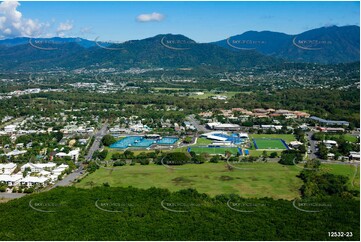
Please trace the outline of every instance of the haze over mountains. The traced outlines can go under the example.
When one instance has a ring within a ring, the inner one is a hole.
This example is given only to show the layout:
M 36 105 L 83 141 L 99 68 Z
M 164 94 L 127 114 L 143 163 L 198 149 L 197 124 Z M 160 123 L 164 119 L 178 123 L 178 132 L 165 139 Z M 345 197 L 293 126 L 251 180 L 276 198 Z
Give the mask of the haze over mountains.
M 327 64 L 345 63 L 359 61 L 360 51 L 360 26 L 346 26 L 342 27 L 332 26 L 310 30 L 297 35 L 291 35 L 268 31 L 257 32 L 251 31 L 212 43 L 198 43 L 182 35 L 160 35 L 140 40 L 133 40 L 118 44 L 108 43 L 95 40 L 88 40 L 80 38 L 37 38 L 31 39 L 23 37 L 19 38 L 0 40 L 0 69 L 25 71 L 51 69 L 57 67 L 72 69 L 84 67 L 91 68 L 108 68 L 112 67 L 122 69 L 134 67 L 146 68 L 157 67 L 173 68 L 207 66 L 221 68 L 227 70 L 233 70 L 243 67 L 249 67 L 259 65 L 274 65 L 284 62 L 301 62 Z

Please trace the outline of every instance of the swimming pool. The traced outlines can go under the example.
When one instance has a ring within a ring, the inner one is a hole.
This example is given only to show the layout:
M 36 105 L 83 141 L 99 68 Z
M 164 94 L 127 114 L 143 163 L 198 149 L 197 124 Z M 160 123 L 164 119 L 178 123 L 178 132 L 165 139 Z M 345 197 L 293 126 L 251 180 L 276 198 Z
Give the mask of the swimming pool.
M 142 136 L 128 136 L 114 143 L 109 146 L 110 148 L 114 148 L 123 149 L 131 147 L 140 148 L 146 148 L 152 145 L 152 144 L 167 145 L 171 145 L 177 142 L 179 138 L 169 137 L 164 137 L 160 139 L 149 139 L 145 138 Z

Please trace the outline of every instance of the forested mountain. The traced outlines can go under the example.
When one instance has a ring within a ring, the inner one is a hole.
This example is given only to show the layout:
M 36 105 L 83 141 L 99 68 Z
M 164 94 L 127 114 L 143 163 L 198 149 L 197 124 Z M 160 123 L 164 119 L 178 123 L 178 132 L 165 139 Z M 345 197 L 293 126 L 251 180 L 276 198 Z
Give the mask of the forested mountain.
M 159 67 L 182 68 L 204 66 L 212 66 L 226 70 L 235 70 L 241 67 L 248 67 L 258 65 L 272 65 L 282 62 L 274 58 L 265 56 L 256 52 L 245 51 L 237 52 L 230 50 L 211 44 L 200 44 L 182 35 L 169 35 L 158 35 L 154 37 L 141 40 L 135 40 L 126 42 L 119 44 L 105 44 L 97 41 L 95 46 L 87 48 L 80 45 L 76 42 L 57 43 L 50 41 L 45 42 L 37 41 L 32 41 L 32 44 L 21 44 L 8 47 L 3 45 L 0 52 L 0 69 L 7 70 L 39 70 L 57 68 L 75 69 L 85 67 L 90 68 L 94 67 L 101 68 L 115 68 L 124 69 L 134 67 L 146 68 Z
M 314 29 L 295 35 L 289 35 L 282 33 L 267 31 L 250 31 L 213 43 L 220 46 L 237 51 L 244 50 L 254 50 L 263 54 L 285 59 L 289 61 L 298 62 L 306 62 L 326 64 L 359 61 L 360 57 L 360 26 L 345 26 L 341 27 L 333 26 Z
M 297 35 L 291 35 L 268 31 L 250 31 L 213 43 L 197 43 L 185 36 L 169 34 L 156 36 L 140 40 L 132 40 L 122 43 L 101 42 L 97 40 L 88 40 L 80 38 L 19 38 L 0 40 L 0 70 L 39 70 L 59 68 L 72 69 L 87 67 L 128 69 L 132 67 L 147 68 L 159 67 L 170 68 L 192 68 L 202 66 L 216 67 L 226 70 L 236 70 L 242 67 L 249 67 L 267 65 L 275 65 L 285 61 L 327 64 L 343 63 L 355 61 L 359 61 L 360 26 L 346 26 L 342 27 L 332 26 L 310 30 Z

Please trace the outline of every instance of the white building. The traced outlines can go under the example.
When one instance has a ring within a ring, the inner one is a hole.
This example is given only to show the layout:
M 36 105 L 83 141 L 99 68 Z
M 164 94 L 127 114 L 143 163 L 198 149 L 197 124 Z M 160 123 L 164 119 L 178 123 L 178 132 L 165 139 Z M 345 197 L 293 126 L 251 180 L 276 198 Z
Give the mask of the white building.
M 47 162 L 49 163 L 37 163 L 39 164 L 28 163 L 24 165 L 21 167 L 21 171 L 24 172 L 26 168 L 30 168 L 31 172 L 40 172 L 44 170 L 48 170 L 49 171 L 53 170 L 56 166 L 56 164 L 52 162 Z
M 16 125 L 8 125 L 4 127 L 4 131 L 7 133 L 12 133 L 16 131 Z
M 212 123 L 207 123 L 207 125 L 210 129 L 217 130 L 239 130 L 240 128 L 241 127 L 237 124 L 230 124 L 232 123 L 223 124 L 218 122 L 214 122 Z
M 0 174 L 8 175 L 12 174 L 15 170 L 17 166 L 15 163 L 8 163 L 4 164 L 0 164 Z
M 72 150 L 68 153 L 62 152 L 60 152 L 55 155 L 57 157 L 63 158 L 65 157 L 69 157 L 73 160 L 77 161 L 80 153 L 80 149 L 78 148 L 74 150 Z
M 27 153 L 27 151 L 25 150 L 20 151 L 16 149 L 6 154 L 6 156 L 16 156 L 21 155 Z
M 350 157 L 349 155 L 350 160 L 356 161 L 360 161 L 360 152 L 350 151 Z
M 0 175 L 0 182 L 4 182 L 5 183 L 9 186 L 14 186 L 18 185 L 22 178 L 23 178 L 22 175 Z
M 69 166 L 65 164 L 63 164 L 57 167 L 57 168 L 52 171 L 53 175 L 59 176 L 63 172 L 67 169 L 69 168 Z
M 45 187 L 49 182 L 50 184 L 51 179 L 46 177 L 38 177 L 28 176 L 24 178 L 20 181 L 20 184 L 25 186 L 30 187 L 37 185 L 39 185 Z

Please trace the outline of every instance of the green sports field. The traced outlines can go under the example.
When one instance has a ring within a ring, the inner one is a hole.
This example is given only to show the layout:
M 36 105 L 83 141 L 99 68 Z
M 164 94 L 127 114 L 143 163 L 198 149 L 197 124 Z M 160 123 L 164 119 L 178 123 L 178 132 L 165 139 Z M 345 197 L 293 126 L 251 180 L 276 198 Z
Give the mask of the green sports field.
M 270 149 L 281 150 L 285 150 L 286 148 L 282 141 L 280 139 L 276 139 L 260 138 L 256 138 L 258 139 L 253 139 L 253 140 L 256 144 L 259 150 L 260 149 Z
M 224 155 L 226 151 L 228 151 L 235 155 L 238 153 L 238 148 L 236 147 L 218 147 L 220 148 L 212 147 L 189 147 L 192 149 L 189 151 L 192 151 L 196 153 L 197 154 L 205 153 L 210 154 L 219 154 Z

